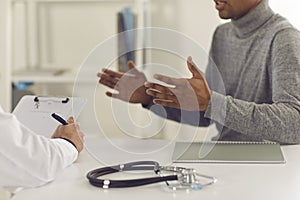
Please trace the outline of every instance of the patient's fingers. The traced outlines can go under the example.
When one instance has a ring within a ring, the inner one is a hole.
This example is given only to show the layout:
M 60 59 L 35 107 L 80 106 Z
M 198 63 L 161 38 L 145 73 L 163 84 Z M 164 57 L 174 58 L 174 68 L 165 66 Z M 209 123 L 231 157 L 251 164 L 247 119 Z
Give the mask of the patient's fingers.
M 173 94 L 172 89 L 172 88 L 167 87 L 156 83 L 146 82 L 144 84 L 145 87 L 150 89 L 159 91 L 160 93 L 164 93 L 170 95 L 172 95 Z
M 113 77 L 121 78 L 124 74 L 124 73 L 113 71 L 105 68 L 105 69 L 102 70 L 103 72 Z

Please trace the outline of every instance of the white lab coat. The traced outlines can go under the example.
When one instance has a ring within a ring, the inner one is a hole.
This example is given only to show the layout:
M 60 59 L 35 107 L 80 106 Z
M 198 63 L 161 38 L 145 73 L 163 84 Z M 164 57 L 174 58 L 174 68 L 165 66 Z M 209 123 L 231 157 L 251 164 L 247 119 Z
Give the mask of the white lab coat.
M 49 139 L 38 135 L 20 123 L 13 114 L 4 113 L 0 105 L 0 187 L 10 191 L 16 191 L 17 188 L 27 188 L 40 186 L 54 179 L 57 173 L 72 163 L 77 159 L 78 153 L 72 144 L 62 139 Z

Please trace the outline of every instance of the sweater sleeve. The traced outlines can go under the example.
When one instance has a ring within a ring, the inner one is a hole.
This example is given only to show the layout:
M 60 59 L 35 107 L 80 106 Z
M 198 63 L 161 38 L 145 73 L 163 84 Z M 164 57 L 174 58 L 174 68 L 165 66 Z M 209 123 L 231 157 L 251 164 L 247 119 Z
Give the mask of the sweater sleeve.
M 188 124 L 194 126 L 198 126 L 205 127 L 209 126 L 211 122 L 209 118 L 204 117 L 204 112 L 192 111 L 187 111 L 174 108 L 166 107 L 164 107 L 160 105 L 156 105 L 152 103 L 148 104 L 150 105 L 143 105 L 144 108 L 148 109 L 160 117 L 185 124 Z
M 2 112 L 0 111 L 0 124 L 1 134 L 0 157 L 1 168 L 0 173 L 0 187 L 8 188 L 13 191 L 15 189 L 19 187 L 27 188 L 40 186 L 48 182 L 53 180 L 60 171 L 72 163 L 77 159 L 78 153 L 76 149 L 67 141 L 60 139 L 50 139 L 37 135 L 20 123 L 14 115 Z
M 283 144 L 287 143 L 289 144 L 300 143 L 300 57 L 300 37 L 298 31 L 291 29 L 286 29 L 277 33 L 273 41 L 271 51 L 272 66 L 270 66 L 272 82 L 272 103 L 268 104 L 258 104 L 237 99 L 235 99 L 230 96 L 225 96 L 219 93 L 213 92 L 208 109 L 205 114 L 205 117 L 212 119 L 235 131 L 248 136 L 253 136 L 267 140 L 277 141 Z

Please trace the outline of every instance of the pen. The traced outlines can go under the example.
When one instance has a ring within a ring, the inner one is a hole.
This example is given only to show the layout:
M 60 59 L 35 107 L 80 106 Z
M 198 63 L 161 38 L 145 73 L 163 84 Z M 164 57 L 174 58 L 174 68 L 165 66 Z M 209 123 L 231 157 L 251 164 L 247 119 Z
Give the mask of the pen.
M 65 119 L 64 119 L 60 116 L 55 113 L 51 114 L 51 116 L 63 125 L 67 125 L 68 124 Z

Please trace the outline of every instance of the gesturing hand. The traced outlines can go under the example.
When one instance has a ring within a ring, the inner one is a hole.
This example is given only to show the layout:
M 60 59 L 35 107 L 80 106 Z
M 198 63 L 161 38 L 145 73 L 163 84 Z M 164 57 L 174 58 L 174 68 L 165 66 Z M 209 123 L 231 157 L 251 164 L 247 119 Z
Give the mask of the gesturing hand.
M 203 73 L 196 66 L 193 62 L 191 57 L 188 57 L 187 63 L 189 70 L 192 74 L 192 78 L 188 79 L 178 78 L 174 78 L 163 75 L 156 74 L 154 77 L 158 80 L 176 87 L 167 87 L 160 84 L 147 82 L 145 85 L 148 89 L 146 91 L 147 94 L 154 97 L 153 101 L 155 104 L 159 104 L 163 106 L 170 107 L 190 111 L 206 111 L 210 100 L 211 95 L 211 91 L 209 88 Z
M 145 81 L 147 81 L 146 76 L 141 72 L 136 69 L 134 63 L 131 61 L 129 61 L 128 64 L 130 71 L 126 73 L 122 73 L 113 71 L 108 69 L 103 69 L 103 73 L 98 73 L 98 77 L 100 78 L 99 83 L 117 91 L 117 93 L 106 92 L 107 96 L 116 98 L 127 102 L 134 103 L 141 103 L 147 105 L 151 101 L 151 97 L 150 96 L 146 94 L 146 88 L 144 85 Z

